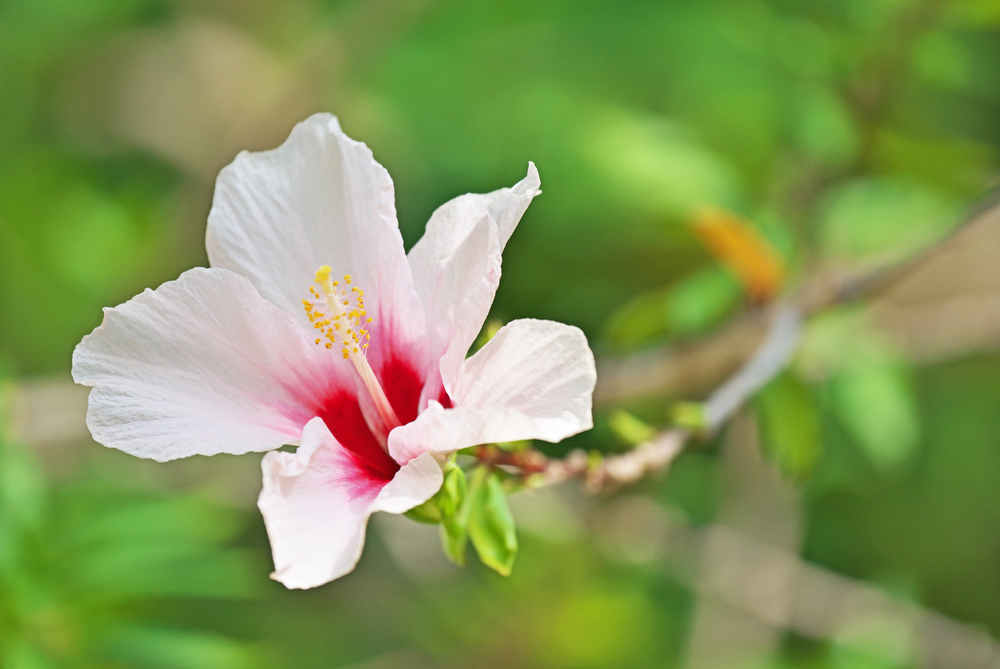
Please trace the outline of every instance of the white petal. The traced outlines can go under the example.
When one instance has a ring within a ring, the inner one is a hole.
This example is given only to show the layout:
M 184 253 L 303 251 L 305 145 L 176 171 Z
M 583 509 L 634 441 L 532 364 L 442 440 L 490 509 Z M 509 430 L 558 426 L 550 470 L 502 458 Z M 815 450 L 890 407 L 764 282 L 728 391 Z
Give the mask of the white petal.
M 345 136 L 334 116 L 318 113 L 295 127 L 287 141 L 275 150 L 253 153 L 243 152 L 219 174 L 208 223 L 207 250 L 213 266 L 226 268 L 249 278 L 266 299 L 296 315 L 308 328 L 301 301 L 312 284 L 315 270 L 323 264 L 332 266 L 335 277 L 350 273 L 356 285 L 365 291 L 366 309 L 375 321 L 369 325 L 373 340 L 369 352 L 377 371 L 386 347 L 405 348 L 422 337 L 424 324 L 396 219 L 393 184 L 386 170 L 375 161 L 368 147 Z
M 482 327 L 491 306 L 500 278 L 500 256 L 507 241 L 530 202 L 539 192 L 540 181 L 534 163 L 529 163 L 527 176 L 512 188 L 506 188 L 484 195 L 468 194 L 449 201 L 436 210 L 427 225 L 425 234 L 408 255 L 416 287 L 427 314 L 430 356 L 435 359 L 441 355 L 440 368 L 445 387 L 451 392 L 459 368 L 469 348 Z
M 272 577 L 290 588 L 312 588 L 336 579 L 353 570 L 361 555 L 368 517 L 375 511 L 402 513 L 425 501 L 435 494 L 443 482 L 442 470 L 431 454 L 424 454 L 400 468 L 393 479 L 387 482 L 370 476 L 359 464 L 357 459 L 333 437 L 322 420 L 317 418 L 308 423 L 302 433 L 301 445 L 295 453 L 273 452 L 265 455 L 262 465 L 264 482 L 258 505 L 263 515 L 271 545 L 275 567 Z
M 396 428 L 389 435 L 390 453 L 399 461 L 426 451 L 449 452 L 484 443 L 537 439 L 554 442 L 592 427 L 592 394 L 596 381 L 595 362 L 585 337 L 578 328 L 549 321 L 525 319 L 511 322 L 499 331 L 489 343 L 464 363 L 455 386 L 454 408 L 446 409 L 434 401 L 413 423 Z
M 402 466 L 391 482 L 382 489 L 372 506 L 371 511 L 381 511 L 394 514 L 401 514 L 425 502 L 439 490 L 443 482 L 443 474 L 441 466 L 432 453 L 423 453 Z
M 260 297 L 248 280 L 225 270 L 198 268 L 105 312 L 104 322 L 78 345 L 73 356 L 73 379 L 91 387 L 87 423 L 96 441 L 141 457 L 163 461 L 197 454 L 238 453 L 269 450 L 297 440 L 303 424 L 314 416 L 309 404 L 342 381 L 331 357 L 305 340 L 305 333 L 293 317 Z

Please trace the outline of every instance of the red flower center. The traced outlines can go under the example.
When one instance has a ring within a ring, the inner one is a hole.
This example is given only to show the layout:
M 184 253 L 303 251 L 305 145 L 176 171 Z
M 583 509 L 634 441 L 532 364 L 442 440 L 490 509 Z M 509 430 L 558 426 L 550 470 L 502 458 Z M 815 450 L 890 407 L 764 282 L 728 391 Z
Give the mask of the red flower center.
M 322 418 L 335 438 L 350 453 L 359 472 L 374 483 L 379 482 L 383 485 L 392 479 L 401 466 L 381 448 L 379 438 L 373 432 L 364 418 L 356 396 L 348 391 L 340 390 L 326 398 L 315 414 Z M 417 418 L 423 381 L 419 372 L 408 362 L 393 356 L 388 362 L 375 372 L 388 400 L 403 425 Z M 451 403 L 442 389 L 442 396 L 450 407 Z

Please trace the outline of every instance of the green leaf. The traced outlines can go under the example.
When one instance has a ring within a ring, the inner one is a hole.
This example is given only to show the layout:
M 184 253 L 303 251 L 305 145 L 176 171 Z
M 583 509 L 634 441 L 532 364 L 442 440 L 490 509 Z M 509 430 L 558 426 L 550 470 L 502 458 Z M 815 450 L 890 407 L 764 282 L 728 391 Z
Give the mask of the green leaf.
M 689 129 L 659 116 L 632 113 L 623 109 L 610 108 L 595 115 L 595 126 L 581 147 L 585 160 L 630 204 L 660 216 L 685 216 L 706 202 L 727 203 L 736 200 L 738 189 L 736 176 L 727 161 L 691 133 Z
M 441 489 L 429 500 L 423 504 L 408 511 L 405 515 L 415 521 L 427 524 L 441 524 L 442 550 L 452 561 L 461 566 L 465 565 L 468 539 L 466 527 L 468 520 L 468 513 L 464 514 L 463 518 L 459 518 L 467 499 L 467 484 L 465 472 L 451 461 L 445 467 L 445 476 Z
M 244 669 L 263 665 L 258 650 L 232 639 L 207 632 L 129 625 L 112 629 L 102 648 L 103 654 L 125 666 L 139 666 L 154 669 Z
M 785 476 L 795 479 L 802 479 L 811 474 L 821 450 L 821 415 L 810 391 L 803 383 L 790 374 L 786 373 L 778 377 L 764 388 L 754 400 L 760 419 L 761 447 L 766 456 L 774 462 Z
M 435 496 L 438 500 L 441 518 L 443 523 L 451 523 L 455 521 L 466 497 L 468 486 L 465 473 L 461 468 L 453 464 L 446 471 L 444 481 L 441 489 Z
M 435 525 L 441 523 L 440 509 L 437 500 L 435 496 L 418 506 L 411 509 L 403 514 L 410 519 L 425 524 Z
M 612 430 L 620 437 L 629 444 L 636 445 L 652 439 L 656 433 L 656 429 L 632 414 L 620 409 L 614 411 L 609 419 L 609 424 Z
M 696 432 L 703 432 L 707 427 L 707 419 L 705 415 L 705 404 L 697 402 L 678 402 L 672 407 L 671 414 L 672 421 L 674 425 Z
M 797 146 L 807 155 L 821 165 L 834 168 L 846 165 L 855 157 L 860 146 L 857 129 L 849 108 L 831 87 L 810 84 L 801 86 L 793 97 L 792 103 L 796 111 L 791 130 Z
M 455 563 L 463 567 L 466 563 L 466 558 L 468 539 L 468 528 L 473 509 L 484 482 L 489 473 L 489 468 L 485 466 L 480 466 L 473 470 L 471 481 L 466 482 L 465 472 L 456 467 L 461 474 L 455 475 L 449 472 L 447 473 L 455 477 L 450 481 L 447 474 L 444 487 L 451 485 L 456 493 L 460 492 L 461 496 L 454 508 L 454 514 L 442 523 L 441 535 L 442 539 L 442 547 L 446 555 Z
M 886 262 L 893 258 L 903 257 L 942 237 L 952 227 L 958 210 L 953 196 L 943 191 L 938 191 L 916 180 L 884 177 L 856 179 L 837 186 L 826 195 L 822 206 L 823 214 L 820 241 L 825 255 L 840 260 L 855 260 L 876 256 Z
M 450 462 L 445 467 L 444 481 L 440 490 L 429 500 L 405 513 L 408 518 L 426 524 L 435 524 L 453 522 L 456 517 L 465 497 L 467 485 L 464 471 Z
M 510 575 L 518 547 L 514 523 L 499 477 L 495 473 L 491 473 L 483 466 L 474 471 L 473 482 L 483 481 L 470 492 L 468 510 L 468 534 L 482 562 L 502 575 Z
M 739 282 L 724 267 L 712 266 L 695 273 L 677 283 L 668 294 L 664 307 L 671 331 L 676 334 L 693 335 L 706 331 L 732 313 L 741 301 L 743 293 Z
M 456 523 L 443 523 L 440 530 L 442 543 L 442 549 L 447 557 L 453 562 L 460 566 L 465 566 L 468 540 L 468 534 L 465 529 Z
M 845 372 L 831 380 L 832 409 L 875 465 L 884 471 L 891 470 L 905 463 L 915 453 L 919 439 L 919 425 L 917 403 L 905 365 L 886 359 Z
M 904 464 L 916 451 L 920 436 L 919 411 L 908 361 L 899 352 L 891 338 L 887 337 L 872 320 L 868 312 L 847 310 L 826 314 L 810 323 L 800 358 L 803 368 L 812 376 L 826 378 L 830 410 L 846 429 L 876 467 L 886 472 Z
M 706 331 L 732 313 L 739 304 L 743 295 L 739 282 L 724 268 L 714 265 L 681 279 L 669 287 L 642 293 L 629 300 L 612 314 L 606 327 L 607 337 L 616 344 L 631 347 L 673 335 L 691 336 Z

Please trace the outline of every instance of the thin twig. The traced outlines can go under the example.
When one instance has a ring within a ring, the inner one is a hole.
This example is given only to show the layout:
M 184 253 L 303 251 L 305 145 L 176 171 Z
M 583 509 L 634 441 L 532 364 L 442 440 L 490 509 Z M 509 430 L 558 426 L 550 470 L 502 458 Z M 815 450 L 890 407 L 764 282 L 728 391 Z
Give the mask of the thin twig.
M 531 470 L 521 469 L 530 475 L 537 473 L 541 476 L 535 478 L 536 485 L 551 485 L 572 478 L 583 478 L 589 491 L 598 492 L 633 484 L 649 475 L 662 471 L 678 456 L 692 434 L 687 429 L 673 428 L 661 432 L 627 453 L 591 459 L 581 450 L 574 451 L 562 459 L 542 460 L 541 454 L 532 450 L 512 455 L 531 459 Z M 797 307 L 782 304 L 763 343 L 749 361 L 712 395 L 703 406 L 704 425 L 702 432 L 711 433 L 723 426 L 741 406 L 783 369 L 798 346 L 801 330 L 801 315 Z M 505 463 L 517 466 L 516 459 Z
M 708 379 L 728 368 L 737 368 L 708 398 L 703 406 L 703 432 L 712 433 L 721 428 L 743 404 L 786 366 L 800 343 L 802 320 L 825 309 L 882 294 L 927 264 L 961 243 L 980 226 L 989 224 L 1000 208 L 998 193 L 993 193 L 984 203 L 976 207 L 961 225 L 935 245 L 906 260 L 886 266 L 837 277 L 820 277 L 809 282 L 789 301 L 775 304 L 765 311 L 752 313 L 700 344 L 678 352 L 670 352 L 657 359 L 648 353 L 630 357 L 611 365 L 605 363 L 599 370 L 599 383 L 594 402 L 626 401 L 657 391 L 661 394 L 676 387 L 691 387 L 699 374 Z M 577 449 L 560 460 L 533 454 L 533 473 L 538 485 L 551 485 L 572 478 L 584 478 L 588 491 L 597 492 L 635 483 L 646 476 L 663 470 L 679 455 L 692 433 L 679 428 L 664 431 L 627 453 L 593 459 Z
M 594 401 L 597 406 L 617 405 L 652 397 L 689 397 L 707 394 L 755 354 L 782 309 L 780 305 L 751 310 L 702 340 L 682 345 L 667 345 L 623 356 L 604 356 L 598 360 L 598 383 L 594 393 Z M 960 245 L 982 226 L 995 224 L 1000 204 L 1000 188 L 983 199 L 950 234 L 911 257 L 900 262 L 848 272 L 834 270 L 808 278 L 785 302 L 799 309 L 803 319 L 830 308 L 876 297 L 890 290 L 933 261 Z
M 705 428 L 707 432 L 715 432 L 727 421 L 740 406 L 784 368 L 797 348 L 801 337 L 802 315 L 796 307 L 786 304 L 779 307 L 767 336 L 754 356 L 732 377 L 709 396 L 704 405 Z

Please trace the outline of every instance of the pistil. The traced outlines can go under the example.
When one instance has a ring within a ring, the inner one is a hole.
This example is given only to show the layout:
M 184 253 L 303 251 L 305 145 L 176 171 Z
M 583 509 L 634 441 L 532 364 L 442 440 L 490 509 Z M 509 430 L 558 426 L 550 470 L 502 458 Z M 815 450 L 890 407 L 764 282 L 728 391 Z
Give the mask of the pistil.
M 315 279 L 320 289 L 310 286 L 310 291 L 315 299 L 302 301 L 312 326 L 323 335 L 315 340 L 315 344 L 322 345 L 331 350 L 338 348 L 343 359 L 351 361 L 372 399 L 377 410 L 387 429 L 391 430 L 401 424 L 378 381 L 366 357 L 366 350 L 369 344 L 370 336 L 366 328 L 373 319 L 366 316 L 362 289 L 352 285 L 351 275 L 345 275 L 342 283 L 332 280 L 330 266 L 325 265 L 316 270 Z

